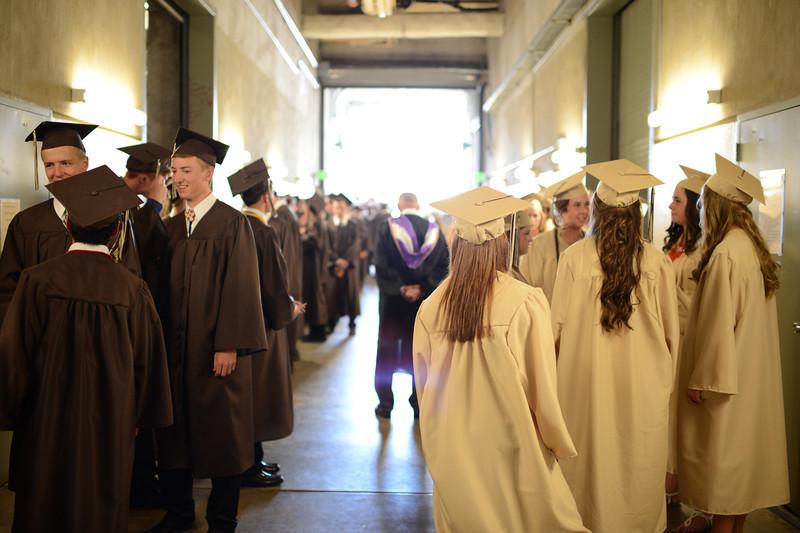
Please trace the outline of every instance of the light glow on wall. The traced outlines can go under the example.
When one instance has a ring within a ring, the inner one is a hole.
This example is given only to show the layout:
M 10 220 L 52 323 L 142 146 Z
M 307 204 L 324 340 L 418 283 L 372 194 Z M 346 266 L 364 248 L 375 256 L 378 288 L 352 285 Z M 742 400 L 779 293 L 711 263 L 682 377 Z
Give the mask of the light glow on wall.
M 128 83 L 115 79 L 107 74 L 84 68 L 78 68 L 71 83 L 70 97 L 80 101 L 68 102 L 68 115 L 82 121 L 97 124 L 124 134 L 139 137 L 138 127 L 146 125 L 147 117 L 145 112 L 137 108 L 133 92 Z M 82 101 L 74 95 L 82 96 Z
M 720 102 L 722 83 L 721 77 L 712 71 L 700 71 L 686 75 L 668 84 L 659 97 L 659 105 L 648 117 L 648 125 L 652 128 L 659 128 L 659 137 L 665 138 L 713 124 L 724 118 L 722 105 L 713 101 Z

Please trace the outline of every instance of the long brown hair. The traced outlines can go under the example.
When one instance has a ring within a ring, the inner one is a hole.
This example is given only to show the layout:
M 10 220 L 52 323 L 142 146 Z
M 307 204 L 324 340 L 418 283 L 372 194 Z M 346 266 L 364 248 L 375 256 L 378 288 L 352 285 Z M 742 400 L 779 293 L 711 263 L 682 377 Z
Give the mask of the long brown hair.
M 457 236 L 452 237 L 450 271 L 442 298 L 442 316 L 444 323 L 443 331 L 447 339 L 452 342 L 469 342 L 487 335 L 486 310 L 492 298 L 492 290 L 499 271 L 504 272 L 508 270 L 509 245 L 506 237 L 503 235 L 499 238 L 487 241 L 479 245 L 473 244 Z
M 758 256 L 764 283 L 765 297 L 773 295 L 780 285 L 778 275 L 779 266 L 772 258 L 767 246 L 750 210 L 744 205 L 727 199 L 704 186 L 702 197 L 702 207 L 701 212 L 704 237 L 703 242 L 702 255 L 698 266 L 693 273 L 693 278 L 698 282 L 715 249 L 733 227 L 738 227 L 744 230 L 754 245 Z
M 599 296 L 602 308 L 601 323 L 604 331 L 608 332 L 625 327 L 631 329 L 629 320 L 633 312 L 632 295 L 640 282 L 640 268 L 644 247 L 642 236 L 642 215 L 639 201 L 627 207 L 608 206 L 595 195 L 593 199 L 590 221 L 590 235 L 594 238 L 603 274 L 603 280 Z
M 698 246 L 702 233 L 700 222 L 700 216 L 697 205 L 699 195 L 691 190 L 684 189 L 687 201 L 685 213 L 686 223 L 684 245 L 686 253 L 693 252 Z M 664 240 L 663 251 L 668 252 L 677 244 L 684 233 L 684 228 L 681 224 L 672 223 L 667 230 L 667 235 Z

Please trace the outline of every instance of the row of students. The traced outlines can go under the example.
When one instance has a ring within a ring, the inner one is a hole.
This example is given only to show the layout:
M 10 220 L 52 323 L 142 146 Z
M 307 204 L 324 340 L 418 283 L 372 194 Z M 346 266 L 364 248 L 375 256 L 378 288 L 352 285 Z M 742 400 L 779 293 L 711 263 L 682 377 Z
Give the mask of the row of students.
M 434 483 L 434 507 L 437 530 L 660 532 L 666 528 L 665 470 L 678 475 L 680 500 L 696 510 L 713 516 L 714 532 L 742 532 L 746 515 L 756 509 L 788 503 L 788 475 L 776 313 L 777 268 L 747 206 L 754 199 L 765 201 L 759 180 L 718 155 L 716 173 L 710 177 L 691 171 L 676 193 L 676 201 L 689 202 L 687 190 L 701 198 L 702 245 L 695 225 L 677 216 L 665 253 L 643 239 L 641 191 L 662 182 L 626 159 L 591 165 L 553 187 L 555 211 L 568 214 L 572 203 L 583 209 L 588 196 L 581 182 L 585 172 L 600 182 L 589 203 L 589 234 L 553 254 L 563 232 L 546 233 L 534 239 L 522 263 L 541 285 L 535 288 L 508 275 L 510 250 L 502 218 L 528 206 L 502 193 L 483 187 L 434 205 L 456 218 L 449 277 L 421 306 L 414 330 L 414 362 L 423 449 Z M 558 262 L 549 305 L 544 290 L 549 262 Z M 710 524 L 690 519 L 682 529 L 699 530 Z M 537 252 L 537 238 L 546 246 Z
M 3 314 L 0 335 L 0 428 L 14 430 L 10 487 L 17 491 L 13 531 L 126 531 L 135 433 L 140 436 L 134 449 L 145 473 L 152 467 L 152 441 L 155 436 L 165 518 L 151 531 L 182 531 L 195 525 L 192 478 L 212 478 L 212 489 L 206 514 L 210 532 L 235 530 L 240 485 L 271 486 L 278 466 L 260 460 L 261 442 L 287 436 L 293 428 L 288 351 L 277 346 L 284 328 L 303 312 L 303 305 L 291 298 L 291 279 L 279 246 L 281 209 L 269 209 L 272 225 L 264 225 L 267 173 L 262 160 L 229 177 L 232 191 L 243 194 L 248 205 L 243 214 L 215 199 L 210 188 L 216 165 L 223 162 L 228 146 L 181 127 L 172 152 L 148 143 L 126 148 L 128 172 L 124 181 L 105 166 L 90 170 L 82 139 L 93 127 L 45 121 L 28 139 L 42 142 L 41 154 L 53 199 L 24 210 L 13 219 L 0 258 L 0 298 Z M 170 156 L 174 183 L 186 209 L 163 222 L 157 213 L 164 208 L 152 201 L 137 208 L 136 184 L 160 172 L 161 161 Z

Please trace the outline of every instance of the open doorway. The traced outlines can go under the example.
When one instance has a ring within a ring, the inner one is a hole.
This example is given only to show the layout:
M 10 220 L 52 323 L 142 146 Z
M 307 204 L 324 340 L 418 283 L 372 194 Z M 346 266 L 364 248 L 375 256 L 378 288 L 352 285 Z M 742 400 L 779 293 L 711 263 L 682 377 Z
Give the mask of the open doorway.
M 480 149 L 478 107 L 479 94 L 477 90 L 448 89 L 332 88 L 325 90 L 324 165 L 327 176 L 324 185 L 326 193 L 343 193 L 357 201 L 363 202 L 371 199 L 393 205 L 402 192 L 415 192 L 423 204 L 462 192 L 474 185 L 475 174 L 478 170 Z

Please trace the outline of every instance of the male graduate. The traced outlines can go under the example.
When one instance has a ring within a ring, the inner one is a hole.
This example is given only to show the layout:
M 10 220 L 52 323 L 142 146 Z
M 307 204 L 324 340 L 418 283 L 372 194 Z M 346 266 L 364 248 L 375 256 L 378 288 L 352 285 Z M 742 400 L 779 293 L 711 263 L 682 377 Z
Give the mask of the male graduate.
M 355 335 L 356 325 L 356 318 L 360 313 L 360 283 L 358 269 L 362 239 L 360 226 L 350 218 L 348 211 L 351 202 L 345 195 L 335 195 L 331 202 L 333 212 L 331 228 L 332 235 L 331 239 L 332 247 L 330 258 L 331 262 L 330 270 L 333 276 L 332 283 L 328 294 L 329 302 L 329 322 L 331 331 L 342 316 L 347 316 L 349 320 L 349 336 Z
M 288 267 L 288 283 L 291 296 L 298 301 L 302 301 L 302 291 L 303 285 L 302 272 L 302 245 L 297 217 L 289 207 L 285 197 L 279 197 L 273 191 L 272 208 L 267 216 L 268 222 L 276 232 L 279 244 Z M 290 355 L 293 362 L 299 360 L 299 354 L 297 346 L 299 331 L 300 321 L 296 321 L 289 324 L 286 328 Z
M 321 196 L 316 193 L 304 203 L 304 214 L 300 218 L 300 230 L 303 252 L 303 292 L 307 306 L 304 318 L 309 327 L 309 333 L 301 339 L 306 342 L 324 342 L 326 338 L 325 328 L 328 320 L 327 307 L 326 280 L 326 273 L 328 257 L 328 235 L 324 220 L 325 212 L 325 203 Z
M 16 495 L 13 532 L 127 532 L 128 496 L 137 427 L 164 427 L 173 421 L 164 342 L 159 318 L 145 282 L 112 260 L 109 249 L 120 234 L 124 219 L 120 213 L 139 204 L 139 200 L 109 168 L 104 166 L 62 181 L 54 181 L 46 187 L 69 212 L 66 225 L 73 240 L 66 253 L 22 271 L 0 333 L 0 429 L 14 429 L 12 482 Z
M 71 241 L 66 225 L 67 209 L 58 199 L 50 199 L 19 212 L 10 223 L 0 259 L 0 324 L 5 314 L 22 270 L 66 253 Z M 25 141 L 35 143 L 41 142 L 41 156 L 48 182 L 53 183 L 87 171 L 89 162 L 82 139 L 95 129 L 96 125 L 46 121 L 39 124 Z M 118 258 L 121 254 L 123 265 L 138 275 L 140 268 L 135 246 L 124 246 L 123 251 L 113 250 Z M 38 189 L 38 170 L 35 170 L 36 185 Z
M 293 430 L 293 405 L 291 375 L 291 363 L 288 346 L 286 327 L 304 312 L 305 305 L 290 297 L 287 279 L 287 266 L 279 246 L 275 232 L 267 222 L 270 200 L 269 175 L 263 159 L 259 159 L 232 175 L 228 179 L 232 194 L 242 196 L 245 206 L 241 211 L 247 218 L 252 228 L 258 256 L 262 307 L 269 346 L 266 353 L 260 354 L 253 359 L 253 372 L 255 451 L 255 460 L 252 467 L 243 474 L 243 487 L 271 487 L 279 485 L 284 479 L 278 474 L 280 465 L 263 461 L 264 454 L 261 442 L 276 440 L 289 436 Z
M 162 277 L 162 261 L 166 254 L 167 244 L 167 236 L 166 227 L 160 216 L 167 194 L 165 183 L 162 173 L 165 168 L 169 168 L 172 151 L 153 143 L 148 142 L 119 149 L 123 152 L 129 154 L 126 164 L 126 173 L 123 178 L 127 186 L 135 193 L 145 197 L 147 202 L 133 212 L 132 227 L 141 264 L 142 276 L 149 288 L 158 309 L 163 315 L 164 291 L 161 286 L 167 283 Z M 131 508 L 152 508 L 161 506 L 160 490 L 156 475 L 155 436 L 153 431 L 144 429 L 137 434 L 131 493 Z
M 169 240 L 166 263 L 169 269 L 169 312 L 166 325 L 168 354 L 175 409 L 175 426 L 157 432 L 161 487 L 167 514 L 152 531 L 164 533 L 194 528 L 195 512 L 192 491 L 192 478 L 212 478 L 212 485 L 206 515 L 210 533 L 235 531 L 242 473 L 253 465 L 253 403 L 251 354 L 265 350 L 267 344 L 260 298 L 257 253 L 250 224 L 242 214 L 214 197 L 210 189 L 215 165 L 222 162 L 229 146 L 182 127 L 177 133 L 172 163 L 176 188 L 186 203 L 184 216 L 171 218 L 166 223 Z
M 447 275 L 449 266 L 449 253 L 445 238 L 436 223 L 421 216 L 416 195 L 409 193 L 400 195 L 398 206 L 402 216 L 387 220 L 385 227 L 378 228 L 378 239 L 375 256 L 376 277 L 380 291 L 379 308 L 380 317 L 375 377 L 375 388 L 380 402 L 375 409 L 376 416 L 389 418 L 394 405 L 392 386 L 393 373 L 399 370 L 409 373 L 413 379 L 412 342 L 415 318 L 422 301 L 430 295 Z M 419 407 L 416 394 L 416 386 L 412 384 L 412 394 L 409 400 L 415 415 L 419 417 Z

